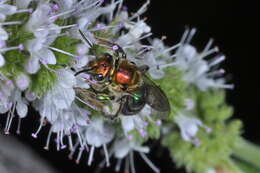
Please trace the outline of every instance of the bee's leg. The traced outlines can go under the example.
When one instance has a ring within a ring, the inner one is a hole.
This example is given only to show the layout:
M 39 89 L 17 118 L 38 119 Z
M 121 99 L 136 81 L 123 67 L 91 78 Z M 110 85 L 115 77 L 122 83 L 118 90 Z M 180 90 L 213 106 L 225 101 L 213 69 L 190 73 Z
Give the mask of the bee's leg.
M 96 94 L 96 98 L 101 101 L 109 100 L 113 100 L 116 98 L 114 96 L 107 94 Z

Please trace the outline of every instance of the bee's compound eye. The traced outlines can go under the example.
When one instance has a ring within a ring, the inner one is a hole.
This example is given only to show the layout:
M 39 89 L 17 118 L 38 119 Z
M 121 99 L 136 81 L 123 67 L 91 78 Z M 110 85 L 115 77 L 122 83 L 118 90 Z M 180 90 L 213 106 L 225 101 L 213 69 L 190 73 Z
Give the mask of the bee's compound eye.
M 96 80 L 98 81 L 102 81 L 104 78 L 102 74 L 97 74 L 95 77 Z

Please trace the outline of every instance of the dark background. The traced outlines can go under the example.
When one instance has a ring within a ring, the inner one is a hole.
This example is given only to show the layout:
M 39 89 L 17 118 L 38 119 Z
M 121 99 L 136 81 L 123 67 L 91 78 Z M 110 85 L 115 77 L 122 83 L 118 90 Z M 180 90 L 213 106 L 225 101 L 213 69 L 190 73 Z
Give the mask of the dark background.
M 231 82 L 235 84 L 235 89 L 228 91 L 227 102 L 235 107 L 235 117 L 243 119 L 244 125 L 244 137 L 260 144 L 260 130 L 258 117 L 260 116 L 259 103 L 260 94 L 258 89 L 260 88 L 258 83 L 260 70 L 259 65 L 259 38 L 260 6 L 253 0 L 248 1 L 242 0 L 228 0 L 224 1 L 216 0 L 209 0 L 205 1 L 197 0 L 151 0 L 151 4 L 147 13 L 144 15 L 148 17 L 147 22 L 151 25 L 154 36 L 159 37 L 163 35 L 167 36 L 167 44 L 171 45 L 175 44 L 179 41 L 186 26 L 191 27 L 195 27 L 199 30 L 192 42 L 199 48 L 202 48 L 207 42 L 209 38 L 215 38 L 215 43 L 227 57 L 227 59 L 223 66 L 231 77 Z M 27 122 L 28 127 L 23 127 L 23 134 L 19 139 L 31 146 L 38 153 L 47 160 L 62 173 L 70 173 L 93 172 L 93 168 L 89 168 L 86 166 L 86 157 L 79 166 L 73 162 L 67 159 L 67 152 L 44 151 L 42 147 L 46 144 L 42 139 L 35 140 L 30 137 L 31 132 L 33 132 L 36 127 L 29 126 Z M 162 173 L 168 173 L 173 172 L 177 173 L 166 150 L 162 150 L 164 157 L 157 158 L 155 151 L 149 156 L 160 169 Z M 125 0 L 130 12 L 133 12 L 145 2 L 144 0 Z M 152 172 L 140 158 L 136 158 L 136 166 L 137 172 Z M 114 172 L 114 169 L 106 169 L 102 172 Z M 183 173 L 183 170 L 178 171 Z M 26 121 L 29 122 L 28 118 Z

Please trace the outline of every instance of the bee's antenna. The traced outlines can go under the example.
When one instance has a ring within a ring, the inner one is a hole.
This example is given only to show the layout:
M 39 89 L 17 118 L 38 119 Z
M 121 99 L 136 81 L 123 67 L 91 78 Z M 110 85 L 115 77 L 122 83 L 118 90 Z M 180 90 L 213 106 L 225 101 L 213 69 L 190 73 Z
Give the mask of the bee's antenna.
M 93 44 L 81 30 L 79 28 L 79 32 L 85 43 L 91 48 L 93 47 Z
M 80 74 L 86 72 L 90 72 L 88 71 L 92 70 L 92 68 L 88 69 L 86 69 L 79 71 L 74 74 L 74 76 L 76 76 Z

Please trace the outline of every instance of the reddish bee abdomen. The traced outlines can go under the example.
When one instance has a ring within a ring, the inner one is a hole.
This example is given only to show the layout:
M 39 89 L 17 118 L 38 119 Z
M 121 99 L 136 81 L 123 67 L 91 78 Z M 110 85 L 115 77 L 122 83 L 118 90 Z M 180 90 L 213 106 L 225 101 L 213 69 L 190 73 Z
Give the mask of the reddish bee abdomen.
M 120 68 L 116 74 L 116 82 L 120 84 L 129 84 L 131 81 L 132 77 L 132 73 L 126 69 Z

